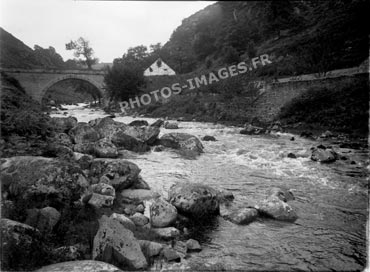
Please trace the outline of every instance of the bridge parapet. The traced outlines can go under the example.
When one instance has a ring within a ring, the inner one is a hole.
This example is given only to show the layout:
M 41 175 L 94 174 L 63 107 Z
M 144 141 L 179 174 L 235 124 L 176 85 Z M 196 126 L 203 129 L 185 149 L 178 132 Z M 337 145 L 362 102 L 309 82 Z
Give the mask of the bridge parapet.
M 10 68 L 1 68 L 0 66 L 0 70 L 1 72 L 12 73 L 21 73 L 42 74 L 69 74 L 90 75 L 105 75 L 105 71 L 103 70 L 69 70 L 49 69 L 30 69 Z

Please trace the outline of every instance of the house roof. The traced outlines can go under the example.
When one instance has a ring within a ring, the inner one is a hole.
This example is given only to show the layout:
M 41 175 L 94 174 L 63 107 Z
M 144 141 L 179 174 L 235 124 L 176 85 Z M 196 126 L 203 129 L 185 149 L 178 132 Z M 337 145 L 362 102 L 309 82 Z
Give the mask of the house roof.
M 162 60 L 159 57 L 157 60 L 144 71 L 144 76 L 149 76 L 168 75 L 176 75 L 175 71 L 170 67 Z

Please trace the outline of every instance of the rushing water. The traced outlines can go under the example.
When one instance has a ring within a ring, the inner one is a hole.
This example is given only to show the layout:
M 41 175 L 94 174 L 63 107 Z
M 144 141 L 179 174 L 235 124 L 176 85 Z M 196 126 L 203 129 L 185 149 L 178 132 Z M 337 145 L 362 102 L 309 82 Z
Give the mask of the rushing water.
M 161 129 L 161 135 L 170 132 L 185 132 L 200 137 L 210 134 L 216 138 L 217 142 L 203 142 L 206 152 L 195 159 L 185 158 L 173 151 L 153 152 L 142 154 L 129 153 L 127 157 L 141 168 L 143 177 L 153 189 L 166 196 L 170 186 L 177 182 L 198 182 L 231 191 L 234 195 L 235 199 L 231 208 L 235 209 L 254 204 L 265 197 L 269 188 L 280 186 L 290 188 L 297 199 L 289 204 L 297 210 L 299 218 L 294 224 L 265 219 L 260 219 L 248 225 L 241 226 L 234 224 L 219 217 L 207 226 L 200 226 L 191 234 L 202 243 L 203 250 L 199 253 L 193 254 L 189 260 L 211 263 L 222 263 L 232 270 L 263 270 L 288 271 L 292 270 L 317 271 L 339 270 L 343 271 L 364 269 L 367 259 L 366 234 L 368 215 L 368 185 L 366 165 L 368 155 L 366 150 L 339 149 L 334 143 L 334 148 L 350 159 L 346 161 L 338 161 L 332 164 L 319 164 L 310 160 L 307 153 L 311 147 L 319 143 L 295 136 L 295 141 L 289 141 L 293 135 L 281 134 L 274 137 L 248 136 L 239 134 L 240 128 L 207 123 L 181 122 L 178 130 Z M 75 107 L 70 107 L 68 113 L 82 122 L 105 116 L 103 112 Z M 135 119 L 129 117 L 119 117 L 114 120 L 127 123 Z M 292 159 L 285 156 L 290 152 L 296 154 L 298 158 Z M 151 123 L 155 119 L 141 118 Z M 350 164 L 353 159 L 357 164 Z

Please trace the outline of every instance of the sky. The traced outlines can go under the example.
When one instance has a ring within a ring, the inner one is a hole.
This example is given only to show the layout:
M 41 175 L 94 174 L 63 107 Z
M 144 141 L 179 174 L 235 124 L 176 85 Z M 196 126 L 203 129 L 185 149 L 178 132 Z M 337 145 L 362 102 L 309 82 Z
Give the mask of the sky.
M 36 44 L 44 48 L 51 46 L 66 60 L 73 57 L 72 51 L 65 50 L 65 44 L 72 40 L 76 40 L 81 36 L 90 41 L 91 46 L 100 62 L 112 62 L 114 58 L 122 57 L 129 47 L 140 45 L 148 46 L 160 42 L 164 45 L 169 39 L 173 31 L 180 25 L 182 20 L 215 2 L 197 1 L 101 1 L 71 0 L 0 0 L 0 26 L 31 48 Z

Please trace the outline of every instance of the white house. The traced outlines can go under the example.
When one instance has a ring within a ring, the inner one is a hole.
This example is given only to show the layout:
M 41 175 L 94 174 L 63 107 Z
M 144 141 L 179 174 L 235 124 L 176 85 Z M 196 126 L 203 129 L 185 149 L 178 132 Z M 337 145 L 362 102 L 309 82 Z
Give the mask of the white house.
M 144 76 L 152 76 L 171 75 L 176 75 L 175 71 L 171 68 L 159 58 L 150 66 L 144 71 Z

